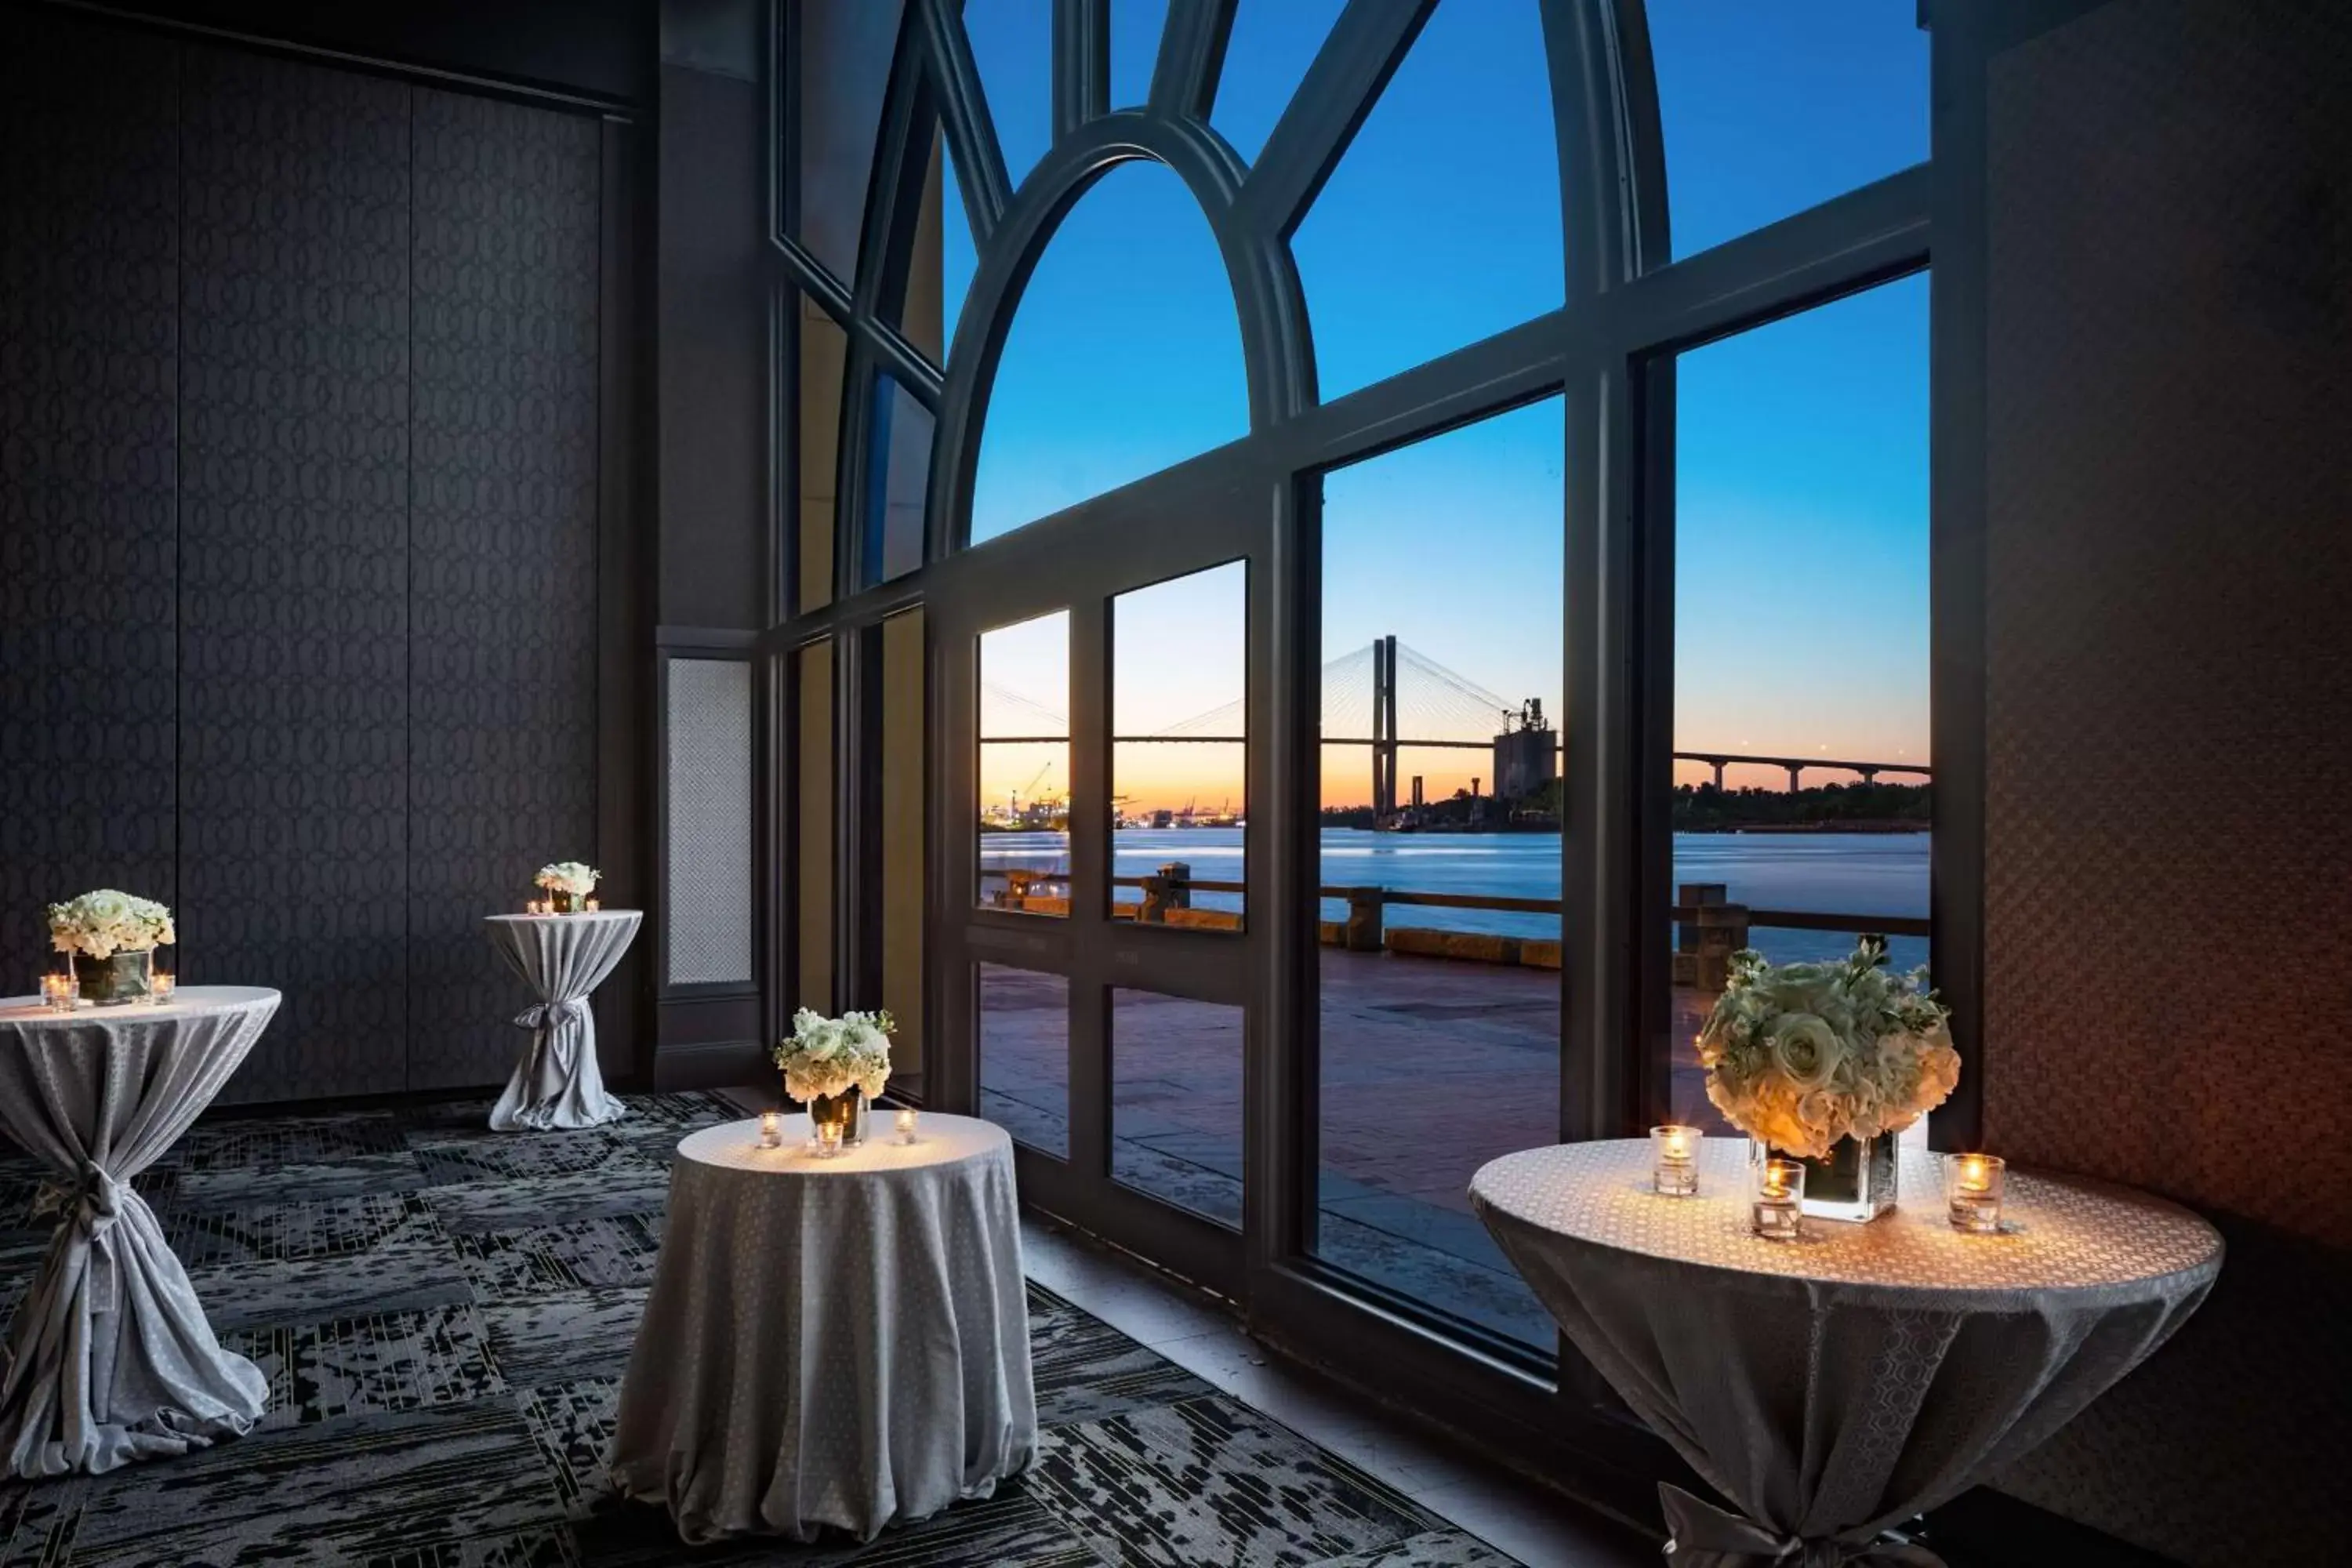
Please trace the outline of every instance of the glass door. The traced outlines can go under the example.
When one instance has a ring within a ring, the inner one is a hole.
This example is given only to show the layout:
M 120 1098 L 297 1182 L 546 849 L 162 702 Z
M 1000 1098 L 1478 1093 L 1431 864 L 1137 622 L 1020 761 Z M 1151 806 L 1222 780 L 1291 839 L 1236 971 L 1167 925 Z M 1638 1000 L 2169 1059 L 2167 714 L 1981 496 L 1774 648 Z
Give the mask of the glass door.
M 940 1102 L 1003 1124 L 1015 1139 L 1024 1198 L 1213 1289 L 1240 1293 L 1250 1097 L 1244 1088 L 1264 956 L 1252 893 L 1262 879 L 1250 849 L 1254 628 L 1264 624 L 1258 531 L 1233 493 L 1182 500 L 1171 486 L 1149 483 L 962 554 L 930 604 L 939 678 L 932 722 L 933 874 Z

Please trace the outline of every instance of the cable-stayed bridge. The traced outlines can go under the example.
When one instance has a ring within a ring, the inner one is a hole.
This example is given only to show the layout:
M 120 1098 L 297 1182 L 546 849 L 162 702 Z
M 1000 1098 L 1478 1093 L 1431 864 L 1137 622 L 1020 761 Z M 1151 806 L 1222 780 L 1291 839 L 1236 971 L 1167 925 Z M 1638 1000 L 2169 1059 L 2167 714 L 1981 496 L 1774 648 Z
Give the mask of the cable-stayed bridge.
M 1396 753 L 1402 750 L 1430 748 L 1486 751 L 1522 721 L 1522 708 L 1390 636 L 1327 661 L 1321 671 L 1321 738 L 1325 745 L 1358 745 L 1372 749 L 1375 805 L 1390 811 L 1396 803 Z M 1882 773 L 1930 778 L 1932 767 L 1910 762 L 1751 753 L 1729 751 L 1676 750 L 1674 758 L 1710 764 L 1717 787 L 1723 787 L 1727 765 L 1756 764 L 1786 769 L 1790 790 L 1800 788 L 1805 770 L 1849 772 L 1870 783 Z M 981 695 L 982 738 L 988 742 L 1058 742 L 1069 737 L 1068 717 L 1052 705 L 984 679 Z M 1146 733 L 1114 735 L 1114 742 L 1238 744 L 1245 739 L 1244 700 L 1237 698 Z

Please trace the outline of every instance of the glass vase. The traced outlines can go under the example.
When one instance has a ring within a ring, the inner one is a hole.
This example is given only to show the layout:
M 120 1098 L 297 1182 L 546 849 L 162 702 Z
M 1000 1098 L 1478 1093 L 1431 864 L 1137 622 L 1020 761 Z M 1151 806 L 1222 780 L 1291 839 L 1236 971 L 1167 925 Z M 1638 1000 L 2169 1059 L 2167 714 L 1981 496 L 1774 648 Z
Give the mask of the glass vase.
M 838 1123 L 842 1128 L 842 1142 L 845 1147 L 856 1147 L 864 1142 L 866 1128 L 866 1107 L 863 1090 L 854 1088 L 834 1096 L 818 1096 L 806 1102 L 813 1128 L 827 1123 Z
M 102 1006 L 125 1004 L 144 998 L 150 991 L 152 949 L 136 952 L 119 952 L 102 960 L 75 952 L 71 960 L 82 998 Z

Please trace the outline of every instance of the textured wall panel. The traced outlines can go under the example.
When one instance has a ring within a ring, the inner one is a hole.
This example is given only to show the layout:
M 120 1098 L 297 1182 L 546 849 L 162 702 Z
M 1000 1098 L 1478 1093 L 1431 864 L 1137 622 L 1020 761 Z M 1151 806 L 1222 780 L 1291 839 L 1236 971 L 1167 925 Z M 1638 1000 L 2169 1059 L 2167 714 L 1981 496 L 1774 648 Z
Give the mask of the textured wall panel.
M 595 859 L 598 353 L 601 146 L 594 121 L 455 94 L 420 89 L 415 98 L 411 679 L 410 1089 L 493 1083 L 506 1077 L 521 1037 L 509 1019 L 529 996 L 492 956 L 478 925 L 485 913 L 520 907 L 538 867 L 552 859 Z
M 2169 1193 L 2221 1220 L 2232 1251 L 2207 1309 L 2168 1350 L 2002 1482 L 2031 1500 L 2193 1563 L 2314 1561 L 2352 1536 L 2342 1478 L 2352 1458 L 2346 1408 L 2352 1204 L 2332 1152 L 2352 1109 L 2334 1038 L 2352 1002 L 2352 826 L 2335 798 L 2351 728 L 2352 447 L 2352 124 L 2340 101 L 2352 70 L 2352 9 L 2275 0 L 2120 0 L 1994 59 L 1990 77 L 1988 814 L 1985 1120 L 1989 1145 L 2027 1163 L 2088 1171 Z
M 672 984 L 751 982 L 752 978 L 751 679 L 748 662 L 674 658 L 667 663 L 667 981 Z
M 195 981 L 273 984 L 286 1004 L 224 1099 L 276 1099 L 396 1089 L 404 1083 L 407 677 L 409 89 L 380 79 L 193 46 L 184 53 L 183 205 L 180 930 L 184 974 Z
M 0 9 L 0 995 L 27 993 L 47 956 L 41 906 L 102 884 L 175 900 L 175 430 L 177 47 L 40 10 Z

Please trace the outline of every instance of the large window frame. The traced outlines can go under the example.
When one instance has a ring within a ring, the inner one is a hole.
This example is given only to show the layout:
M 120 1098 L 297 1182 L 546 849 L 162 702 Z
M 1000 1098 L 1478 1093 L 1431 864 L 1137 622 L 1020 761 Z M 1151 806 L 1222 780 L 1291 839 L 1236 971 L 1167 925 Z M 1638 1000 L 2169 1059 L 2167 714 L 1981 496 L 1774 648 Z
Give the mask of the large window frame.
M 908 0 L 887 90 L 855 278 L 836 278 L 795 240 L 791 55 L 800 0 L 775 0 L 771 243 L 778 364 L 774 613 L 758 645 L 764 657 L 834 638 L 837 870 L 829 910 L 790 908 L 789 884 L 772 877 L 771 931 L 833 920 L 835 997 L 870 1005 L 880 990 L 879 837 L 878 628 L 885 617 L 928 600 L 961 573 L 989 388 L 1025 283 L 1064 213 L 1109 167 L 1139 157 L 1171 167 L 1201 202 L 1234 282 L 1248 392 L 1249 434 L 1128 488 L 1225 489 L 1263 498 L 1272 532 L 1268 657 L 1250 663 L 1253 913 L 1265 955 L 1252 1007 L 1251 1091 L 1266 1108 L 1252 1128 L 1243 1303 L 1259 1330 L 1339 1364 L 1379 1365 L 1389 1395 L 1469 1424 L 1498 1420 L 1548 1438 L 1595 1420 L 1620 1445 L 1631 1437 L 1602 1387 L 1570 1352 L 1550 1373 L 1311 1258 L 1314 1151 L 1321 473 L 1551 395 L 1566 402 L 1561 1139 L 1629 1136 L 1664 1103 L 1671 926 L 1675 354 L 1927 268 L 1937 190 L 1924 162 L 1697 254 L 1674 260 L 1667 241 L 1665 154 L 1642 0 L 1539 0 L 1558 143 L 1567 298 L 1559 308 L 1328 403 L 1319 400 L 1305 300 L 1287 242 L 1437 0 L 1351 0 L 1256 159 L 1245 163 L 1208 123 L 1236 0 L 1171 0 L 1146 104 L 1108 109 L 1108 0 L 1055 0 L 1052 150 L 1015 190 L 1009 180 L 956 0 Z M 1933 1130 L 1944 1147 L 1977 1135 L 1981 771 L 1974 536 L 1952 494 L 1941 440 L 1931 531 L 1936 575 L 1931 676 L 1937 814 L 1931 912 L 1938 973 L 1970 1071 Z M 800 614 L 793 384 L 799 300 L 810 300 L 847 331 L 828 603 Z M 953 158 L 979 261 L 943 364 L 933 364 L 898 328 L 935 126 Z M 859 580 L 883 512 L 869 425 L 885 374 L 935 416 L 921 566 L 884 583 Z M 969 1042 L 930 1043 L 923 1093 L 949 1110 L 973 1103 Z M 771 809 L 788 816 L 789 772 L 770 777 Z M 929 963 L 929 1016 L 953 979 Z M 791 1004 L 779 986 L 767 998 L 772 1037 Z M 1080 530 L 1087 504 L 1039 525 Z M 1945 342 L 1952 317 L 1938 298 L 1935 338 Z

